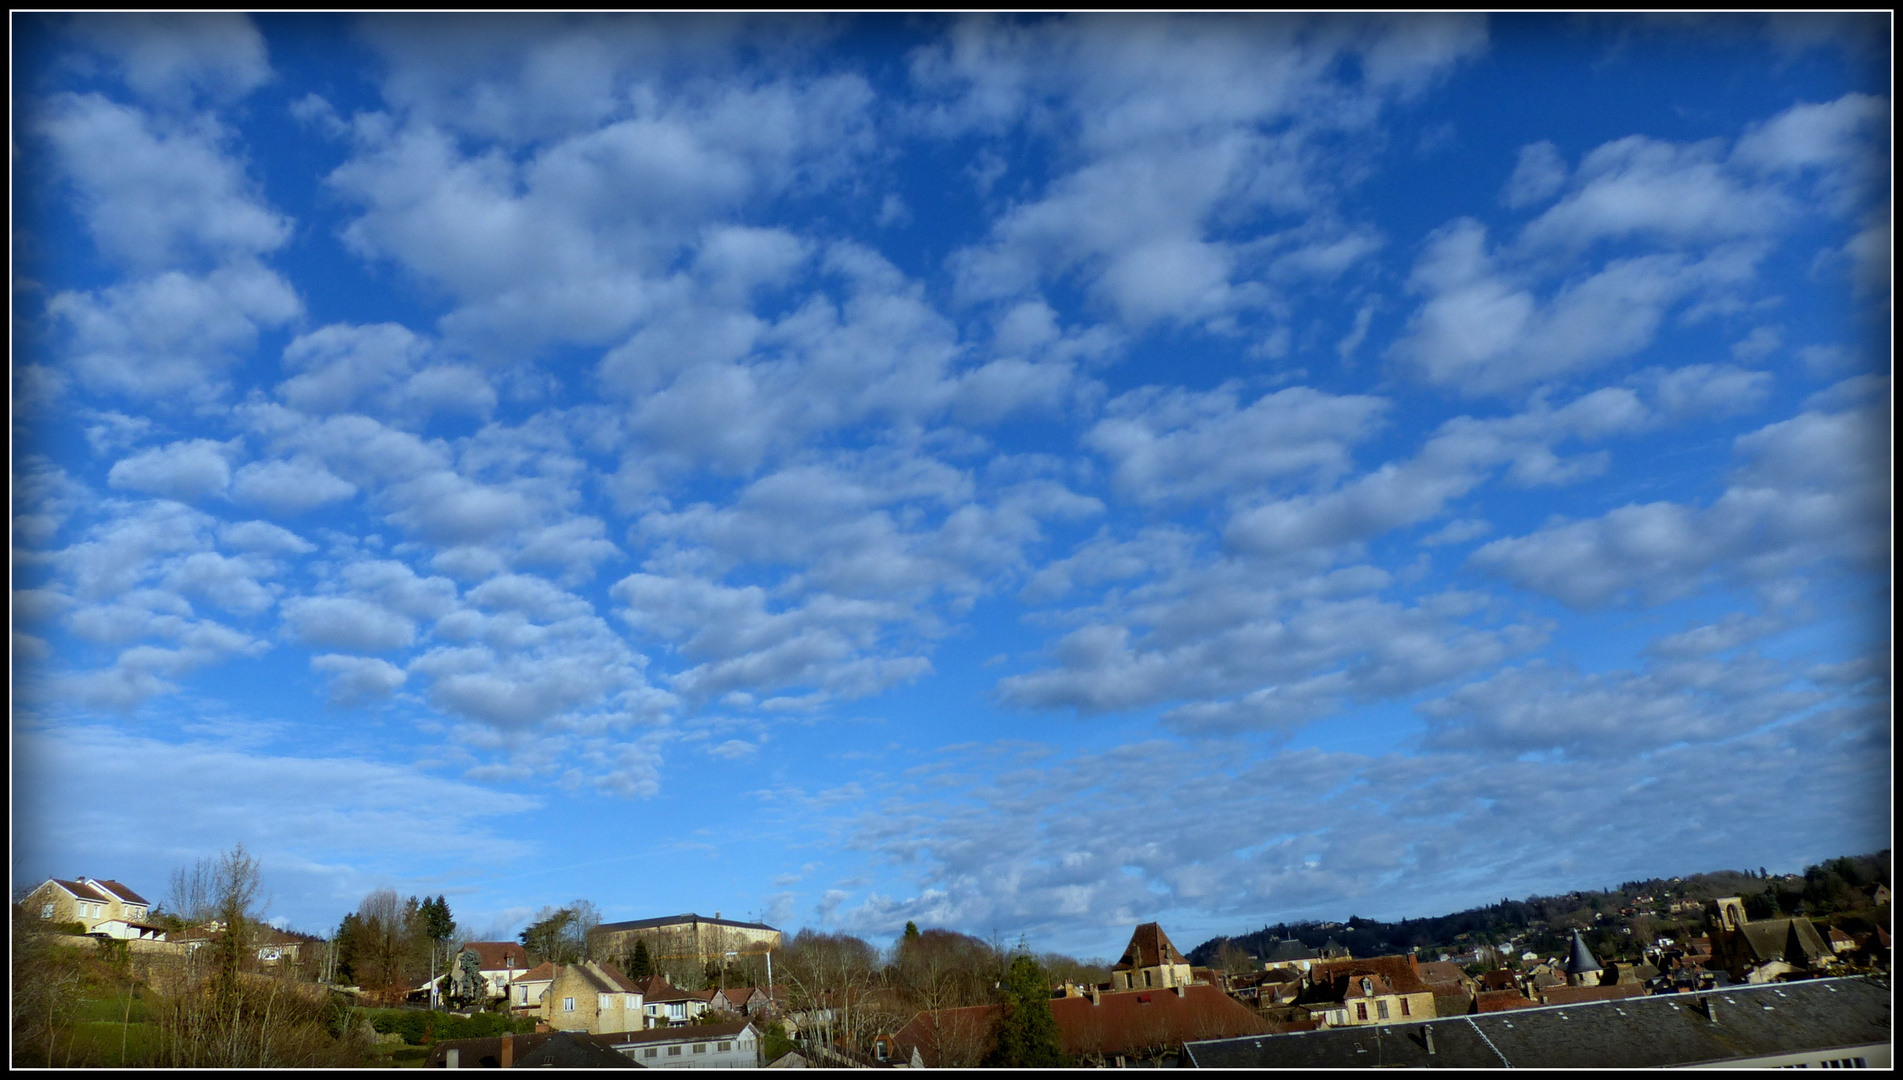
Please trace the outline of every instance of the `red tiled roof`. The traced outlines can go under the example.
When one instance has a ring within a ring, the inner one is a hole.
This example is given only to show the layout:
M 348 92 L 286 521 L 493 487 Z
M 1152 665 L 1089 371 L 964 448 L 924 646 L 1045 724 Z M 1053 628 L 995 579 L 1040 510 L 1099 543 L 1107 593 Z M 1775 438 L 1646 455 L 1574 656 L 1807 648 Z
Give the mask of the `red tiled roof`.
M 1538 1003 L 1533 1001 L 1517 991 L 1482 991 L 1476 996 L 1475 1011 L 1479 1013 L 1487 1013 L 1537 1007 Z
M 552 981 L 556 972 L 556 966 L 550 962 L 545 961 L 519 976 L 518 981 Z
M 1158 923 L 1145 923 L 1136 928 L 1123 956 L 1113 970 L 1123 970 L 1170 965 L 1186 965 L 1188 962 L 1170 941 Z
M 1274 1026 L 1212 985 L 1182 986 L 1180 995 L 1173 989 L 1100 993 L 1094 1002 L 1088 997 L 1053 999 L 1050 1003 L 1066 1055 L 1141 1055 L 1178 1046 L 1185 1041 L 1271 1033 Z M 981 1043 L 1001 1011 L 997 1005 L 919 1013 L 895 1038 L 905 1052 L 916 1046 L 928 1066 L 937 1066 L 941 1058 L 941 1045 L 956 1039 L 968 1044 Z
M 1570 1005 L 1609 1000 L 1616 1000 L 1644 995 L 1646 988 L 1636 983 L 1570 987 L 1554 987 L 1544 991 L 1542 997 L 1546 1005 Z
M 520 943 L 501 941 L 497 942 L 468 942 L 463 945 L 463 950 L 477 952 L 479 959 L 479 970 L 486 971 L 526 970 L 530 967 L 526 950 Z M 513 966 L 505 962 L 512 959 Z
M 1461 984 L 1472 980 L 1458 964 L 1447 961 L 1428 961 L 1419 963 L 1419 976 L 1426 983 L 1450 983 Z
M 1407 957 L 1402 955 L 1389 955 L 1370 958 L 1320 962 L 1310 968 L 1310 978 L 1314 984 L 1339 983 L 1343 980 L 1357 983 L 1361 976 L 1374 976 L 1384 979 L 1396 994 L 1430 993 L 1431 989 L 1422 980 Z M 1347 993 L 1349 987 L 1344 984 L 1338 988 Z

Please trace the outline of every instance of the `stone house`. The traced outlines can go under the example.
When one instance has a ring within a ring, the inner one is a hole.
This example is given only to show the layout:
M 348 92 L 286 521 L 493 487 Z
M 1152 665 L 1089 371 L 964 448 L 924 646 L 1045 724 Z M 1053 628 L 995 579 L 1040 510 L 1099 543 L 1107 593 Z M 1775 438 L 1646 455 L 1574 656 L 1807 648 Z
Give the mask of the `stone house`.
M 1416 1021 L 1436 1016 L 1434 990 L 1420 978 L 1417 956 L 1409 954 L 1316 963 L 1311 969 L 1309 985 L 1297 1001 L 1315 1018 L 1332 1027 Z
M 22 906 L 25 911 L 41 919 L 63 923 L 80 922 L 88 934 L 100 934 L 117 939 L 165 940 L 164 927 L 149 923 L 150 903 L 128 887 L 116 881 L 83 877 L 77 880 L 49 879 L 29 893 Z
M 1140 989 L 1163 989 L 1191 985 L 1195 980 L 1189 962 L 1176 948 L 1156 922 L 1137 926 L 1121 960 L 1112 968 L 1110 990 L 1117 991 Z
M 1801 917 L 1748 920 L 1740 897 L 1723 897 L 1712 901 L 1707 909 L 1713 966 L 1722 967 L 1735 981 L 1768 982 L 1793 972 L 1822 970 L 1836 956 L 1809 919 Z
M 711 1007 L 716 991 L 689 991 L 673 986 L 663 976 L 654 975 L 633 981 L 633 985 L 642 994 L 647 1028 L 686 1026 L 696 1020 Z
M 541 996 L 540 1018 L 554 1030 L 609 1034 L 644 1030 L 647 1026 L 640 989 L 610 964 L 583 961 L 576 964 L 555 966 L 549 986 Z

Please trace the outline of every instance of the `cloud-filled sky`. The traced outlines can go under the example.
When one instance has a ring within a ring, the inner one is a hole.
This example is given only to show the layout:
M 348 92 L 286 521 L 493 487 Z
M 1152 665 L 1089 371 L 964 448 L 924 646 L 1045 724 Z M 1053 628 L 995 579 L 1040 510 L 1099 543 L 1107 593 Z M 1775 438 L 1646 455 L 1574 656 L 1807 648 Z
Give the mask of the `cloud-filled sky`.
M 263 858 L 275 916 L 321 932 L 374 887 L 443 894 L 467 927 L 510 931 L 536 906 L 588 897 L 612 920 L 695 910 L 888 937 L 909 920 L 1113 956 L 1134 922 L 1158 919 L 1184 944 L 1289 918 L 1422 915 L 1529 893 L 1726 866 L 1779 867 L 1887 845 L 1890 826 L 1890 121 L 1888 16 L 1662 18 L 251 17 L 222 14 L 15 18 L 13 426 L 13 881 L 91 873 L 162 896 L 171 869 L 242 840 Z

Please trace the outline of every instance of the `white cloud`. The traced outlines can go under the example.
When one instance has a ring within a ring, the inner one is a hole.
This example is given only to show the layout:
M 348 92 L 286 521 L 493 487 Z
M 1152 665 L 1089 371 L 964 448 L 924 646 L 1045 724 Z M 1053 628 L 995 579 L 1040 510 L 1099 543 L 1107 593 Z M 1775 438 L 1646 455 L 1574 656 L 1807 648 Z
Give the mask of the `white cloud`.
M 1708 242 L 1752 237 L 1779 230 L 1791 220 L 1797 209 L 1784 194 L 1770 187 L 1753 187 L 1724 167 L 1723 144 L 1719 139 L 1684 145 L 1630 136 L 1597 147 L 1583 158 L 1570 190 L 1558 203 L 1524 228 L 1522 241 L 1531 245 L 1585 246 L 1599 240 L 1641 236 L 1673 242 Z
M 234 13 L 173 13 L 157 14 L 89 13 L 71 16 L 65 25 L 69 35 L 107 57 L 129 88 L 150 101 L 172 107 L 187 105 L 198 94 L 220 103 L 242 97 L 272 78 L 264 39 L 247 16 Z
M 1622 506 L 1593 519 L 1547 527 L 1525 536 L 1499 539 L 1474 552 L 1471 561 L 1520 585 L 1551 595 L 1576 608 L 1595 608 L 1632 599 L 1651 604 L 1701 590 L 1716 576 L 1764 585 L 1814 563 L 1847 561 L 1850 566 L 1875 566 L 1888 545 L 1888 457 L 1882 452 L 1884 423 L 1873 411 L 1856 410 L 1835 413 L 1805 412 L 1737 439 L 1736 448 L 1745 461 L 1724 493 L 1707 507 L 1664 502 Z
M 135 108 L 115 104 L 96 94 L 55 96 L 36 115 L 40 132 L 51 142 L 55 162 L 74 187 L 81 217 L 102 253 L 137 270 L 190 269 L 273 252 L 289 238 L 291 222 L 265 206 L 254 193 L 240 162 L 223 150 L 227 133 L 207 118 L 169 124 Z
M 377 605 L 349 597 L 304 596 L 285 600 L 281 606 L 286 632 L 295 640 L 306 645 L 347 649 L 364 652 L 384 652 L 407 648 L 416 642 L 416 625 L 408 618 Z
M 306 928 L 327 929 L 371 888 L 390 881 L 406 881 L 439 858 L 499 867 L 531 853 L 528 844 L 496 833 L 494 826 L 540 806 L 533 798 L 437 776 L 407 765 L 300 750 L 275 751 L 232 744 L 231 740 L 174 743 L 102 724 L 20 730 L 14 743 L 23 782 L 15 788 L 15 811 L 25 837 L 20 857 L 50 872 L 74 859 L 112 867 L 122 880 L 161 890 L 170 870 L 241 840 L 260 858 L 276 908 Z M 132 805 L 167 807 L 165 814 L 129 816 L 111 802 L 87 797 L 105 789 Z
M 986 240 L 953 256 L 960 295 L 970 301 L 1020 300 L 1061 279 L 1073 278 L 1131 327 L 1165 320 L 1223 326 L 1238 313 L 1260 309 L 1270 295 L 1250 278 L 1262 272 L 1247 244 L 1217 237 L 1214 223 L 1302 213 L 1309 223 L 1278 234 L 1256 225 L 1269 246 L 1296 244 L 1335 252 L 1330 260 L 1307 259 L 1305 274 L 1325 280 L 1368 252 L 1368 244 L 1325 212 L 1333 198 L 1319 132 L 1364 128 L 1390 98 L 1403 98 L 1485 46 L 1485 26 L 1472 19 L 1301 22 L 1188 17 L 1160 20 L 1085 17 L 1031 24 L 969 18 L 953 28 L 946 42 L 918 49 L 910 60 L 913 83 L 945 101 L 919 117 L 928 128 L 999 135 L 1021 124 L 1037 136 L 1064 131 L 1058 147 L 1073 159 L 1034 200 L 1015 204 L 996 219 Z M 1351 57 L 1360 62 L 1360 85 L 1336 81 Z
M 408 677 L 403 669 L 380 659 L 334 654 L 313 656 L 310 661 L 311 670 L 330 675 L 329 697 L 333 704 L 348 706 L 386 697 L 402 686 Z
M 108 287 L 97 292 L 61 292 L 48 299 L 47 313 L 67 328 L 73 365 L 82 383 L 95 390 L 147 398 L 171 394 L 203 399 L 223 392 L 222 377 L 255 342 L 260 331 L 288 323 L 302 312 L 301 300 L 283 279 L 254 261 L 238 260 L 198 278 L 176 271 Z
M 1509 207 L 1519 208 L 1546 200 L 1558 192 L 1564 183 L 1569 171 L 1555 144 L 1549 140 L 1525 145 L 1520 149 L 1516 167 L 1501 194 L 1502 201 Z
M 292 459 L 253 462 L 240 468 L 232 479 L 232 494 L 238 501 L 259 505 L 281 514 L 294 514 L 350 497 L 357 492 L 356 486 L 333 475 L 317 460 L 307 455 Z
M 138 491 L 188 502 L 224 493 L 232 475 L 228 459 L 233 450 L 230 446 L 205 439 L 177 442 L 124 459 L 114 465 L 107 478 L 111 487 Z
M 1123 493 L 1144 502 L 1191 500 L 1214 492 L 1251 490 L 1275 481 L 1301 479 L 1323 487 L 1350 467 L 1349 447 L 1370 435 L 1389 404 L 1374 397 L 1328 395 L 1301 386 L 1264 395 L 1245 407 L 1238 407 L 1239 387 L 1228 385 L 1203 395 L 1176 388 L 1150 387 L 1118 397 L 1105 407 L 1105 417 L 1083 437 L 1084 443 L 1113 460 L 1115 484 Z
M 1497 393 L 1595 368 L 1650 346 L 1670 309 L 1690 298 L 1721 291 L 1751 279 L 1757 255 L 1747 248 L 1719 248 L 1697 260 L 1679 254 L 1655 254 L 1613 260 L 1595 273 L 1565 283 L 1543 303 L 1528 285 L 1501 269 L 1487 249 L 1485 228 L 1464 218 L 1432 233 L 1410 279 L 1409 290 L 1426 298 L 1390 351 L 1390 355 L 1415 367 L 1427 380 L 1470 393 Z

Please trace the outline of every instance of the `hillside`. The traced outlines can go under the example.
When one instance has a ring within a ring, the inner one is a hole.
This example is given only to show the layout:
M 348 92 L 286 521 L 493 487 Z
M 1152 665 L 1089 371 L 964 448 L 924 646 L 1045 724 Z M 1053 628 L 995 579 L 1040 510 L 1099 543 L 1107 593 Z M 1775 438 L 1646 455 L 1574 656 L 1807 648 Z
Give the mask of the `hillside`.
M 1702 903 L 1719 896 L 1744 896 L 1751 918 L 1803 913 L 1852 931 L 1874 925 L 1868 887 L 1890 882 L 1890 851 L 1836 858 L 1807 868 L 1803 875 L 1770 876 L 1764 871 L 1717 870 L 1681 878 L 1657 878 L 1626 882 L 1617 887 L 1498 902 L 1445 915 L 1386 922 L 1351 916 L 1344 922 L 1276 923 L 1248 933 L 1210 938 L 1187 953 L 1192 964 L 1216 966 L 1226 944 L 1258 959 L 1279 939 L 1292 938 L 1314 948 L 1333 940 L 1357 956 L 1392 954 L 1417 948 L 1457 953 L 1518 938 L 1531 951 L 1554 953 L 1574 927 L 1590 931 L 1595 947 L 1619 954 L 1635 939 L 1693 931 L 1702 923 Z

